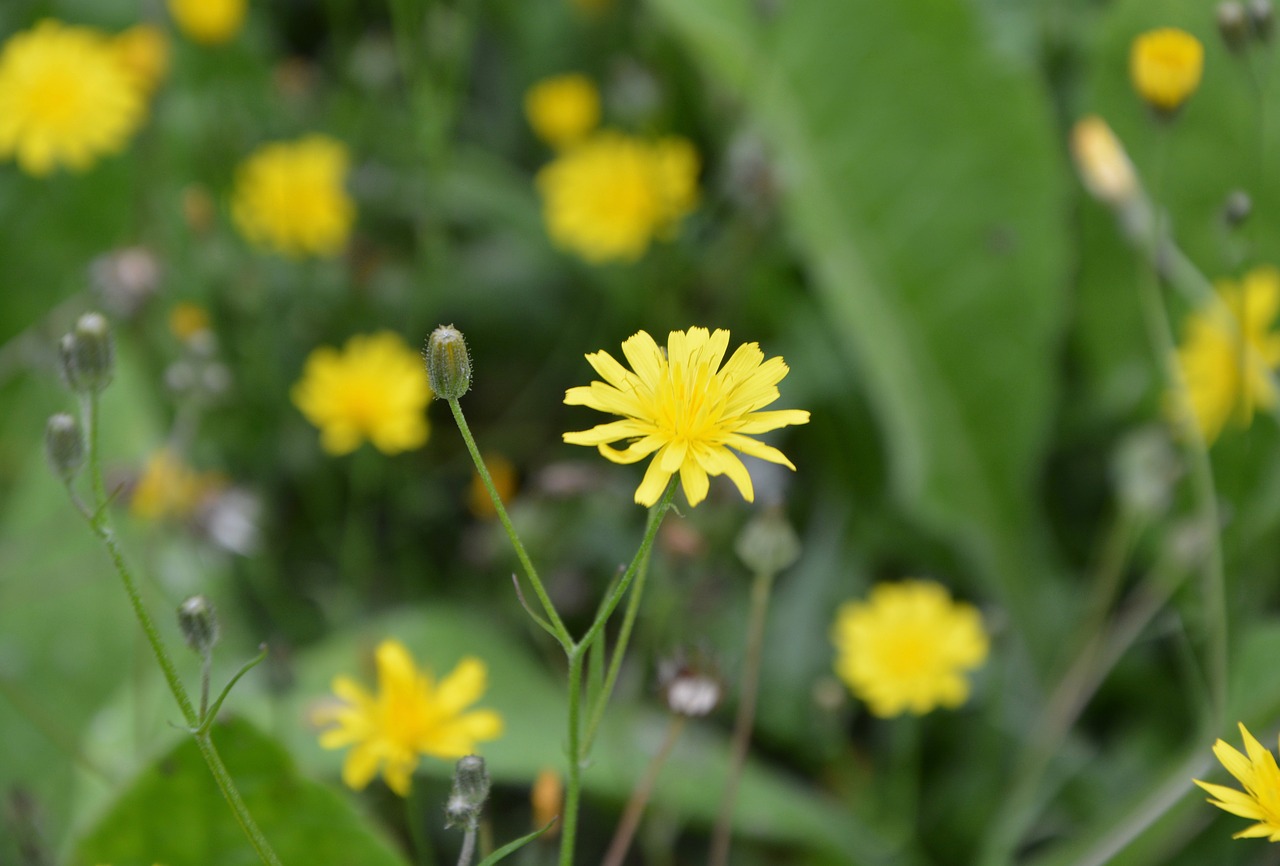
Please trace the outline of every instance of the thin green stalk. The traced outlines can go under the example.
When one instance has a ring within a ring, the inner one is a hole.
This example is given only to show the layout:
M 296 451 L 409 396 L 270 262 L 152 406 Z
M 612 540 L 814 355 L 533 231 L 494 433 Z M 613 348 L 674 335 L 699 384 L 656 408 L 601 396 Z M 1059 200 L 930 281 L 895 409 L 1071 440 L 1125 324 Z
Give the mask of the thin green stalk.
M 258 827 L 242 798 L 233 780 L 222 761 L 209 733 L 195 734 L 195 741 L 219 788 L 232 810 L 237 821 L 260 859 L 269 866 L 282 866 L 281 862 Z
M 711 851 L 708 862 L 712 866 L 725 866 L 728 862 L 733 814 L 736 804 L 737 791 L 750 742 L 751 731 L 754 723 L 768 607 L 775 573 L 763 570 L 755 576 L 752 586 L 746 658 L 740 686 L 740 698 L 733 735 L 727 780 L 712 838 Z
M 466 421 L 458 400 L 454 398 L 447 401 L 477 471 L 493 503 L 500 521 L 509 538 L 524 571 L 560 643 L 568 652 L 574 641 L 551 601 L 522 543 L 517 535 L 480 453 Z

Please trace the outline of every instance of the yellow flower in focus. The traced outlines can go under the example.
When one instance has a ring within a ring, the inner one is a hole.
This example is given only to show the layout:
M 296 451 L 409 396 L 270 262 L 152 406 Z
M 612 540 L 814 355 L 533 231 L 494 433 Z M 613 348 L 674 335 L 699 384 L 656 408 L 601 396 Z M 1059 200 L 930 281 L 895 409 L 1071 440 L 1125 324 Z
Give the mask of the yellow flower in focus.
M 912 580 L 876 585 L 867 601 L 842 604 L 831 633 L 837 652 L 835 672 L 877 717 L 892 717 L 908 712 L 922 716 L 939 706 L 958 707 L 969 697 L 969 684 L 964 674 L 980 666 L 988 655 L 988 641 L 978 610 L 971 605 L 953 601 L 945 587 L 930 581 Z
M 151 456 L 132 492 L 129 505 L 131 514 L 143 519 L 152 520 L 168 519 L 183 520 L 191 517 L 206 498 L 226 486 L 225 478 L 218 472 L 197 472 L 169 449 L 160 449 Z
M 1071 152 L 1084 185 L 1095 198 L 1114 207 L 1129 203 L 1138 192 L 1139 186 L 1135 171 L 1122 145 L 1105 121 L 1096 115 L 1090 115 L 1078 121 L 1073 127 L 1070 140 Z
M 1228 280 L 1219 281 L 1217 286 L 1222 305 L 1214 305 L 1192 313 L 1187 320 L 1184 341 L 1177 353 L 1177 362 L 1188 392 L 1191 412 L 1207 445 L 1214 442 L 1233 413 L 1244 427 L 1251 422 L 1255 407 L 1271 409 L 1277 405 L 1277 392 L 1272 376 L 1280 361 L 1280 334 L 1273 329 L 1280 306 L 1280 271 L 1268 265 L 1250 271 L 1240 284 Z
M 397 334 L 385 331 L 370 335 L 358 335 L 351 338 L 340 352 L 330 347 L 317 348 L 307 357 L 302 378 L 291 390 L 292 402 L 321 432 L 321 447 L 333 456 L 352 452 L 367 439 L 384 454 L 394 454 L 420 447 L 426 442 L 429 430 L 424 410 L 432 397 L 422 360 Z
M 1258 822 L 1233 835 L 1234 839 L 1267 837 L 1270 842 L 1280 841 L 1280 772 L 1274 755 L 1257 741 L 1243 724 L 1238 723 L 1247 754 L 1243 754 L 1220 738 L 1213 747 L 1214 754 L 1231 775 L 1242 784 L 1244 791 L 1197 780 L 1192 781 L 1213 796 L 1207 802 L 1232 814 Z
M 1161 28 L 1141 34 L 1132 43 L 1130 57 L 1130 74 L 1133 85 L 1140 97 L 1155 108 L 1165 112 L 1172 112 L 1181 106 L 1198 88 L 1202 76 L 1204 51 L 1200 41 L 1185 31 L 1175 28 Z
M 639 260 L 655 237 L 670 238 L 680 220 L 696 206 L 699 160 L 690 142 L 679 138 L 666 138 L 653 142 L 605 130 L 568 149 L 540 170 L 535 181 L 543 199 L 543 212 L 548 234 L 556 245 L 576 253 L 590 263 Z
M 755 496 L 749 472 L 732 450 L 795 469 L 782 452 L 749 437 L 790 425 L 808 423 L 810 413 L 800 410 L 758 411 L 780 397 L 776 386 L 790 370 L 779 356 L 766 360 L 757 343 L 742 344 L 721 368 L 729 340 L 729 331 L 694 327 L 686 331 L 671 331 L 665 351 L 643 330 L 623 342 L 621 350 L 634 371 L 626 369 L 604 350 L 585 357 L 604 380 L 567 390 L 564 402 L 620 416 L 624 419 L 562 436 L 567 443 L 596 446 L 601 454 L 615 463 L 630 464 L 654 455 L 634 498 L 639 505 L 654 506 L 677 471 L 690 507 L 700 504 L 709 490 L 709 476 L 728 475 L 748 502 Z M 630 442 L 622 451 L 610 446 L 621 439 Z
M 487 667 L 477 658 L 464 658 L 451 673 L 437 683 L 429 672 L 419 670 L 405 645 L 390 638 L 381 642 L 375 652 L 378 686 L 375 695 L 347 676 L 337 676 L 331 686 L 341 703 L 316 710 L 312 718 L 320 725 L 331 726 L 321 734 L 320 745 L 328 750 L 351 746 L 342 770 L 343 783 L 356 790 L 363 789 L 380 770 L 389 787 L 402 797 L 409 793 L 412 774 L 423 754 L 451 761 L 475 752 L 477 743 L 500 737 L 503 727 L 501 716 L 490 710 L 465 711 L 486 691 Z
M 524 108 L 527 120 L 537 136 L 552 147 L 563 148 L 579 141 L 596 128 L 600 120 L 601 110 L 599 92 L 591 80 L 583 74 L 571 73 L 542 79 L 527 91 L 524 98 Z
M 181 341 L 185 343 L 195 336 L 210 329 L 210 321 L 208 313 L 202 306 L 189 302 L 180 302 L 174 306 L 170 312 L 168 322 L 171 333 Z
M 114 40 L 91 28 L 64 25 L 56 20 L 43 20 L 31 29 L 13 35 L 0 50 L 0 159 L 14 158 L 26 173 L 43 177 L 61 165 L 76 171 L 86 170 L 101 156 L 121 151 L 145 118 L 145 98 L 134 76 L 121 61 Z
M 169 13 L 180 31 L 191 40 L 209 46 L 218 45 L 228 42 L 236 36 L 242 27 L 247 13 L 247 0 L 168 0 Z
M 350 156 L 344 144 L 325 135 L 312 134 L 293 142 L 277 142 L 263 145 L 238 167 L 232 201 L 232 217 L 241 234 L 253 244 L 296 258 L 309 255 L 330 256 L 340 253 L 347 241 L 355 218 L 355 205 L 344 189 Z
M 149 24 L 137 24 L 117 35 L 113 41 L 119 60 L 134 79 L 136 86 L 146 95 L 153 93 L 168 73 L 170 62 L 170 48 L 168 37 L 159 27 Z

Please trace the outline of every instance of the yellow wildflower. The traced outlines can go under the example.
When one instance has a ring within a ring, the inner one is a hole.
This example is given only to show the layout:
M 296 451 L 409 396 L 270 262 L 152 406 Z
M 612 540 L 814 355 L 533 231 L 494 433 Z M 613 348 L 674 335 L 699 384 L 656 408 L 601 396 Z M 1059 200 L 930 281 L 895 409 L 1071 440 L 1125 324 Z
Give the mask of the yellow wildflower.
M 676 471 L 691 508 L 703 500 L 709 489 L 708 476 L 728 475 L 749 503 L 754 495 L 750 475 L 733 450 L 795 469 L 783 453 L 750 437 L 788 425 L 808 423 L 810 413 L 800 410 L 758 411 L 780 397 L 776 385 L 790 370 L 779 356 L 766 361 L 757 343 L 742 344 L 721 368 L 729 340 L 729 331 L 694 327 L 686 331 L 671 331 L 665 351 L 643 330 L 623 342 L 622 351 L 635 372 L 626 369 L 604 350 L 585 357 L 605 381 L 568 389 L 564 402 L 624 417 L 585 431 L 564 433 L 565 443 L 596 446 L 601 454 L 615 463 L 631 464 L 654 455 L 635 495 L 635 502 L 650 507 L 658 501 Z M 624 450 L 617 450 L 609 445 L 622 439 L 630 442 Z
M 173 307 L 169 314 L 168 323 L 171 333 L 181 341 L 186 342 L 195 336 L 210 329 L 210 321 L 208 312 L 200 305 L 189 302 L 180 302 Z
M 486 454 L 483 458 L 494 486 L 504 504 L 509 503 L 516 492 L 518 485 L 518 477 L 516 466 L 502 454 Z M 469 486 L 467 499 L 469 509 L 474 516 L 483 519 L 494 519 L 498 513 L 479 474 L 474 472 Z
M 1227 421 L 1234 413 L 1244 427 L 1251 422 L 1255 405 L 1269 410 L 1277 405 L 1277 392 L 1272 378 L 1273 370 L 1280 365 L 1280 334 L 1273 329 L 1280 306 L 1280 271 L 1269 265 L 1250 271 L 1240 284 L 1227 280 L 1219 281 L 1217 286 L 1222 305 L 1214 305 L 1192 313 L 1187 322 L 1184 341 L 1177 353 L 1177 361 L 1189 395 L 1191 411 L 1206 443 L 1213 444 Z
M 343 783 L 354 789 L 363 789 L 380 770 L 389 787 L 401 796 L 408 796 L 412 774 L 423 754 L 451 761 L 475 752 L 477 743 L 498 738 L 504 729 L 501 717 L 490 709 L 465 712 L 486 690 L 487 668 L 477 658 L 464 658 L 450 674 L 436 683 L 429 671 L 419 671 L 405 645 L 390 638 L 381 642 L 375 652 L 378 687 L 375 695 L 347 676 L 337 676 L 331 686 L 341 703 L 317 710 L 313 717 L 319 724 L 332 726 L 321 734 L 320 743 L 326 750 L 351 746 L 342 770 Z
M 199 472 L 188 465 L 174 452 L 166 448 L 155 452 L 148 461 L 131 494 L 129 504 L 131 513 L 138 517 L 149 520 L 169 519 L 183 520 L 192 516 L 205 498 L 223 488 L 226 481 L 219 472 Z
M 0 50 L 0 159 L 14 158 L 24 171 L 35 176 L 45 176 L 61 165 L 77 171 L 87 170 L 99 156 L 121 151 L 144 119 L 144 97 L 132 73 L 122 63 L 114 42 L 107 35 L 89 28 L 64 25 L 56 20 L 43 20 L 31 29 L 13 35 Z
M 168 73 L 170 59 L 170 48 L 168 39 L 163 30 L 154 25 L 143 23 L 129 28 L 115 37 L 115 47 L 119 60 L 133 76 L 136 85 L 145 94 L 152 94 Z
M 1267 837 L 1270 842 L 1280 841 L 1280 772 L 1274 755 L 1257 741 L 1243 724 L 1238 724 L 1248 757 L 1220 738 L 1216 742 L 1212 750 L 1221 763 L 1243 786 L 1243 791 L 1198 780 L 1192 780 L 1212 796 L 1207 802 L 1232 814 L 1258 822 L 1233 835 L 1233 839 Z
M 978 610 L 971 605 L 953 601 L 946 588 L 932 581 L 909 581 L 876 585 L 867 602 L 849 602 L 840 607 L 831 635 L 837 650 L 836 673 L 876 716 L 891 717 L 907 712 L 922 716 L 939 706 L 958 707 L 969 697 L 969 684 L 964 674 L 980 666 L 988 655 L 988 641 Z
M 1130 55 L 1130 73 L 1133 86 L 1141 98 L 1160 111 L 1171 112 L 1180 107 L 1197 89 L 1202 78 L 1204 47 L 1193 35 L 1177 28 L 1160 28 L 1139 35 L 1132 43 Z
M 551 241 L 593 263 L 636 260 L 644 254 L 655 237 L 670 237 L 681 219 L 694 208 L 697 198 L 698 157 L 689 141 L 673 137 L 651 142 L 612 131 L 602 131 L 564 152 L 538 172 L 536 182 L 543 199 L 544 218 Z
M 1070 144 L 1073 157 L 1084 185 L 1095 198 L 1111 206 L 1120 206 L 1132 201 L 1139 188 L 1135 170 L 1122 145 L 1105 121 L 1096 115 L 1090 115 L 1078 121 L 1072 129 Z
M 237 168 L 232 204 L 232 217 L 241 234 L 252 243 L 297 259 L 308 255 L 329 256 L 338 254 L 346 244 L 355 218 L 355 205 L 343 188 L 350 161 L 348 151 L 343 143 L 324 135 L 312 134 L 293 142 L 276 142 L 263 145 Z
M 530 795 L 534 828 L 540 829 L 546 826 L 562 813 L 564 788 L 560 774 L 553 769 L 543 768 L 536 777 Z M 553 837 L 558 834 L 559 828 L 558 824 L 548 830 L 544 837 Z
M 292 401 L 321 432 L 321 445 L 329 454 L 340 455 L 352 452 L 366 439 L 386 455 L 421 447 L 427 440 L 429 430 L 424 410 L 432 397 L 426 373 L 419 356 L 395 333 L 385 331 L 369 335 L 358 335 L 350 338 L 341 352 L 329 347 L 316 348 L 307 358 L 302 378 L 291 390 Z
M 537 136 L 552 147 L 563 148 L 581 140 L 598 125 L 601 112 L 599 92 L 591 80 L 583 74 L 571 73 L 541 79 L 527 91 L 524 98 L 524 108 L 527 120 Z
M 238 34 L 243 25 L 247 11 L 247 0 L 167 0 L 169 12 L 179 30 L 191 40 L 206 45 L 219 45 L 230 41 Z

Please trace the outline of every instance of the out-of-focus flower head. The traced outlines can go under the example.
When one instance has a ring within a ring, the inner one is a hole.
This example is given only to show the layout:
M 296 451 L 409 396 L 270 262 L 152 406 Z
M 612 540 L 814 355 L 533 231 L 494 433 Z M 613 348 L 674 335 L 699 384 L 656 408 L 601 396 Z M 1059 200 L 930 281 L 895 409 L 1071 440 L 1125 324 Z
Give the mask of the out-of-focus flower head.
M 247 0 L 168 0 L 169 13 L 180 31 L 188 38 L 203 45 L 214 46 L 229 42 L 240 32 L 247 14 Z
M 181 521 L 191 518 L 209 497 L 216 495 L 228 485 L 226 479 L 221 473 L 196 471 L 171 450 L 165 448 L 157 451 L 150 457 L 130 496 L 129 505 L 131 513 L 138 517 L 149 520 L 171 519 Z
M 1256 407 L 1270 409 L 1276 406 L 1278 396 L 1272 375 L 1280 363 L 1280 333 L 1275 330 L 1277 315 L 1280 311 L 1280 271 L 1270 265 L 1251 270 L 1240 283 L 1228 280 L 1218 281 L 1217 288 L 1222 304 L 1214 304 L 1191 313 L 1186 322 L 1184 340 L 1177 352 L 1177 362 L 1188 391 L 1191 412 L 1206 443 L 1212 445 L 1233 413 L 1243 427 L 1250 423 Z M 1170 409 L 1177 415 L 1177 404 L 1170 397 Z
M 921 716 L 939 707 L 959 707 L 969 696 L 970 686 L 965 674 L 983 664 L 988 654 L 988 640 L 978 610 L 971 605 L 953 601 L 945 587 L 930 581 L 913 580 L 876 585 L 866 602 L 850 602 L 840 606 L 831 636 L 837 650 L 836 673 L 876 716 L 893 717 L 907 712 Z
M 182 342 L 188 342 L 200 334 L 210 330 L 210 320 L 208 312 L 205 308 L 198 304 L 190 302 L 179 302 L 170 310 L 168 321 L 170 332 Z
M 548 767 L 540 770 L 535 780 L 530 793 L 533 823 L 534 827 L 539 829 L 548 825 L 562 813 L 564 790 L 563 782 L 558 772 Z M 556 836 L 559 831 L 559 823 L 548 829 L 543 838 Z
M 131 318 L 140 312 L 147 302 L 159 291 L 162 275 L 161 267 L 155 254 L 145 247 L 136 246 L 118 249 L 98 256 L 89 265 L 89 279 L 91 285 L 108 310 L 120 318 Z
M 1104 120 L 1096 115 L 1089 115 L 1078 121 L 1072 129 L 1070 142 L 1071 152 L 1082 181 L 1089 192 L 1100 201 L 1113 207 L 1125 206 L 1140 192 L 1136 173 L 1121 143 Z
M 260 147 L 237 168 L 232 203 L 232 217 L 241 234 L 253 244 L 295 258 L 310 256 L 332 256 L 341 252 L 347 243 L 355 217 L 355 204 L 344 188 L 350 160 L 348 150 L 343 143 L 326 135 L 312 134 L 295 141 L 269 143 Z
M 515 465 L 502 454 L 492 453 L 484 455 L 484 460 L 494 486 L 505 505 L 509 503 L 518 489 L 518 475 Z M 496 509 L 483 482 L 478 473 L 473 473 L 467 499 L 469 509 L 475 517 L 486 520 L 497 517 Z
M 780 356 L 766 360 L 757 343 L 742 344 L 721 368 L 729 342 L 729 331 L 694 327 L 684 331 L 671 331 L 665 351 L 643 330 L 623 342 L 622 351 L 635 372 L 625 368 L 604 350 L 585 356 L 603 380 L 567 390 L 564 402 L 623 417 L 585 431 L 564 433 L 564 442 L 595 447 L 611 462 L 629 464 L 654 456 L 635 495 L 635 502 L 650 507 L 660 499 L 671 477 L 677 472 L 691 508 L 701 502 L 709 490 L 709 476 L 728 475 L 748 502 L 753 500 L 754 491 L 750 475 L 735 451 L 795 469 L 783 453 L 750 436 L 809 421 L 807 410 L 759 411 L 779 398 L 777 385 L 790 370 Z M 624 439 L 627 448 L 618 451 L 610 444 Z
M 0 159 L 15 159 L 22 170 L 34 176 L 46 176 L 61 166 L 76 171 L 88 170 L 101 156 L 121 152 L 145 118 L 145 94 L 135 73 L 122 62 L 116 41 L 106 34 L 88 27 L 70 26 L 55 20 L 43 20 L 30 29 L 11 36 L 0 49 Z
M 1227 812 L 1257 822 L 1234 834 L 1232 838 L 1266 838 L 1272 842 L 1280 841 L 1280 772 L 1274 755 L 1252 736 L 1242 722 L 1238 724 L 1246 750 L 1244 755 L 1222 739 L 1218 739 L 1213 748 L 1214 754 L 1231 775 L 1241 783 L 1243 791 L 1198 780 L 1192 780 L 1212 796 L 1207 802 Z
M 1198 89 L 1203 71 L 1203 47 L 1198 39 L 1186 31 L 1176 28 L 1160 28 L 1140 34 L 1132 43 L 1130 57 L 1130 75 L 1135 90 L 1142 99 L 1159 111 L 1168 113 L 1176 110 Z
M 418 669 L 407 648 L 395 639 L 382 640 L 375 652 L 378 686 L 374 694 L 348 676 L 337 676 L 331 685 L 339 703 L 317 707 L 312 716 L 317 725 L 328 727 L 320 736 L 320 745 L 327 749 L 350 747 L 342 771 L 343 782 L 355 790 L 363 789 L 380 770 L 389 787 L 402 797 L 409 793 L 412 774 L 423 754 L 451 761 L 476 752 L 476 744 L 500 737 L 504 725 L 500 716 L 491 710 L 466 710 L 486 691 L 487 667 L 477 658 L 464 658 L 451 673 L 437 683 L 429 671 Z
M 154 25 L 143 23 L 130 27 L 115 37 L 115 47 L 120 61 L 133 76 L 138 88 L 146 95 L 153 93 L 168 74 L 170 63 L 170 46 L 168 37 L 162 29 Z
M 699 162 L 693 146 L 686 139 L 671 137 L 650 141 L 605 129 L 564 152 L 538 172 L 536 183 L 542 197 L 544 219 L 550 239 L 559 247 L 574 252 L 589 262 L 634 261 L 643 256 L 655 238 L 672 238 L 681 219 L 695 208 L 698 196 L 697 181 Z
M 292 389 L 291 396 L 295 405 L 321 432 L 321 445 L 329 454 L 340 455 L 352 452 L 367 439 L 380 451 L 391 455 L 425 445 L 429 430 L 424 410 L 432 397 L 426 373 L 417 354 L 396 333 L 385 331 L 369 335 L 357 335 L 348 340 L 341 352 L 328 346 L 315 349 L 307 359 L 302 378 Z
M 599 91 L 589 77 L 578 73 L 569 73 L 541 79 L 528 89 L 524 98 L 524 111 L 531 128 L 540 139 L 555 148 L 564 148 L 580 141 L 599 124 L 601 111 Z

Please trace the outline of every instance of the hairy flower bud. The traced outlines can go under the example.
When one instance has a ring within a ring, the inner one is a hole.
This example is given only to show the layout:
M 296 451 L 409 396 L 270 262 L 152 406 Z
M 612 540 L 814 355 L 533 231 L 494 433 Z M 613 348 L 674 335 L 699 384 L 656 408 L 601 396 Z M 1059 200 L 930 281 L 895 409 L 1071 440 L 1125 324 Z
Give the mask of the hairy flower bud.
M 46 454 L 52 468 L 64 482 L 70 482 L 78 473 L 84 464 L 85 456 L 85 448 L 83 434 L 77 421 L 72 415 L 65 413 L 57 413 L 49 418 L 46 426 L 45 437 Z
M 472 376 L 472 365 L 463 335 L 453 325 L 437 327 L 429 337 L 423 352 L 431 388 L 437 398 L 449 400 L 458 399 L 469 390 Z
M 452 789 L 446 805 L 447 826 L 474 827 L 477 823 L 490 790 L 490 780 L 483 757 L 468 754 L 456 762 Z
M 114 344 L 108 321 L 99 313 L 86 313 L 79 318 L 70 333 L 64 335 L 59 346 L 64 379 L 72 390 L 78 393 L 100 392 L 111 382 L 114 365 Z
M 219 641 L 220 631 L 215 608 L 211 601 L 204 595 L 196 595 L 186 599 L 178 608 L 178 619 L 181 632 L 186 642 L 191 649 L 202 655 L 208 654 Z

